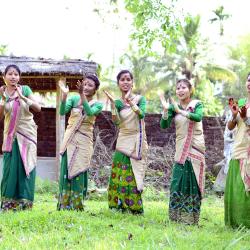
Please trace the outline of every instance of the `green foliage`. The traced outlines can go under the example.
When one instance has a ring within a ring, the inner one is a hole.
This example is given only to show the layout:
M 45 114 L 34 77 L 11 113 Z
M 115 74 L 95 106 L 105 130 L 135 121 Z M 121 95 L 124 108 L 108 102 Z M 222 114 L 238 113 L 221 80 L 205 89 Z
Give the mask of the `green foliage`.
M 226 85 L 224 88 L 224 95 L 226 96 L 230 96 L 233 94 L 234 97 L 238 99 L 244 97 L 246 92 L 245 87 L 246 78 L 248 74 L 250 71 L 250 34 L 247 34 L 247 35 L 240 37 L 237 44 L 234 46 L 229 46 L 228 55 L 231 62 L 233 71 L 237 74 L 238 78 L 237 84 L 233 85 Z
M 215 115 L 219 116 L 221 111 L 223 110 L 223 107 L 220 101 L 213 95 L 214 91 L 214 84 L 209 81 L 210 80 L 205 79 L 203 80 L 202 80 L 195 90 L 195 96 L 196 96 L 201 100 L 202 100 L 204 107 L 204 115 Z
M 39 194 L 48 194 L 46 193 L 53 194 L 58 194 L 59 187 L 57 182 L 53 181 L 46 179 L 48 180 L 43 180 L 39 177 L 36 177 L 36 179 L 35 192 Z
M 225 14 L 224 11 L 224 6 L 219 6 L 218 8 L 213 11 L 213 12 L 215 16 L 214 18 L 210 19 L 211 24 L 212 23 L 217 22 L 219 22 L 220 28 L 220 36 L 223 36 L 224 34 L 224 21 L 230 18 L 232 16 L 228 14 Z
M 237 74 L 232 70 L 228 68 L 223 67 L 218 65 L 207 64 L 204 68 L 205 72 L 206 70 L 206 75 L 208 79 L 210 79 L 214 82 L 218 81 L 221 82 L 226 82 L 229 84 L 234 84 L 237 82 L 238 78 Z
M 186 43 L 190 49 L 194 49 L 196 48 L 200 38 L 200 35 L 198 31 L 200 26 L 200 16 L 198 15 L 193 17 L 189 15 L 185 17 L 185 21 L 184 25 L 181 26 L 181 31 Z
M 108 209 L 107 201 L 103 202 L 98 201 L 86 201 L 86 206 L 84 212 L 70 211 L 56 211 L 56 199 L 51 195 L 37 195 L 33 210 L 13 213 L 1 213 L 0 236 L 0 249 L 136 249 L 179 249 L 183 250 L 196 249 L 248 249 L 250 237 L 250 232 L 242 228 L 237 230 L 233 230 L 224 226 L 224 213 L 223 198 L 219 198 L 215 196 L 208 196 L 203 199 L 200 221 L 200 226 L 189 226 L 170 222 L 168 218 L 168 199 L 164 197 L 160 197 L 161 201 L 154 202 L 144 199 L 144 205 L 145 213 L 142 217 L 129 214 L 112 211 Z
M 128 11 L 133 15 L 133 23 L 135 30 L 132 35 L 132 39 L 137 41 L 139 46 L 141 54 L 153 55 L 154 53 L 152 49 L 156 44 L 161 44 L 162 48 L 166 51 L 172 52 L 176 50 L 176 41 L 178 40 L 180 28 L 180 24 L 179 19 L 175 16 L 174 11 L 174 0 L 170 0 L 167 4 L 162 2 L 161 0 L 125 0 L 125 6 Z
M 7 53 L 8 47 L 7 49 L 8 45 L 0 45 L 0 55 L 2 56 L 7 54 Z

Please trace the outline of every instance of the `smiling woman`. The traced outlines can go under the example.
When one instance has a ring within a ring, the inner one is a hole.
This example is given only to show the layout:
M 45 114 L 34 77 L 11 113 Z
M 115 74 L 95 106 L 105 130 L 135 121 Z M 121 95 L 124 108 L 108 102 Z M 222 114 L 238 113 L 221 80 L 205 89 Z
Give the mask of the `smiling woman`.
M 175 162 L 172 173 L 172 179 L 170 189 L 169 214 L 170 220 L 189 224 L 198 224 L 199 220 L 201 202 L 202 194 L 204 190 L 205 164 L 205 145 L 202 125 L 203 107 L 200 101 L 191 99 L 192 91 L 192 84 L 186 79 L 180 79 L 176 85 L 176 95 L 179 99 L 179 103 L 177 103 L 172 99 L 170 104 L 166 102 L 165 98 L 161 95 L 161 100 L 163 107 L 163 115 L 160 124 L 161 128 L 169 128 L 174 118 L 176 130 L 176 143 Z
M 15 210 L 31 208 L 33 204 L 34 196 L 34 191 L 37 160 L 37 126 L 33 119 L 33 115 L 30 111 L 30 108 L 36 111 L 40 111 L 41 109 L 34 97 L 30 88 L 25 85 L 21 86 L 19 83 L 21 73 L 19 68 L 15 65 L 10 65 L 6 67 L 3 78 L 6 85 L 0 88 L 0 95 L 1 99 L 0 104 L 0 116 L 1 118 L 5 117 L 4 122 L 4 135 L 2 148 L 3 154 L 3 175 L 1 185 L 1 208 L 4 210 Z
M 90 162 L 93 151 L 93 130 L 96 117 L 102 110 L 102 104 L 93 99 L 94 96 L 99 87 L 100 83 L 97 77 L 93 75 L 88 75 L 82 82 L 78 81 L 77 86 L 79 94 L 71 97 L 67 100 L 69 89 L 63 82 L 58 83 L 62 92 L 62 96 L 60 110 L 60 114 L 64 115 L 70 112 L 67 129 L 66 129 L 62 145 L 60 151 L 62 157 L 61 164 L 59 188 L 59 197 L 57 207 L 58 210 L 64 209 L 71 210 L 84 210 L 84 198 L 86 197 L 88 184 L 88 170 L 90 167 Z
M 117 76 L 117 83 L 122 95 L 120 99 L 115 100 L 106 92 L 107 95 L 111 102 L 112 114 L 112 119 L 119 128 L 119 133 L 116 146 L 116 150 L 113 158 L 112 169 L 109 183 L 108 194 L 108 198 L 109 208 L 132 212 L 132 213 L 139 214 L 143 213 L 142 195 L 145 172 L 146 167 L 147 145 L 144 120 L 146 105 L 145 97 L 139 95 L 135 95 L 132 93 L 133 81 L 133 76 L 131 72 L 127 70 L 122 70 Z
M 225 224 L 235 228 L 240 226 L 244 226 L 250 229 L 250 198 L 249 194 L 250 190 L 250 121 L 250 73 L 249 73 L 246 81 L 246 85 L 247 98 L 238 101 L 238 105 L 235 103 L 230 107 L 232 115 L 230 120 L 227 125 L 229 130 L 236 129 L 234 145 L 232 152 L 232 159 L 230 160 L 228 173 L 226 183 L 224 200 L 225 208 Z

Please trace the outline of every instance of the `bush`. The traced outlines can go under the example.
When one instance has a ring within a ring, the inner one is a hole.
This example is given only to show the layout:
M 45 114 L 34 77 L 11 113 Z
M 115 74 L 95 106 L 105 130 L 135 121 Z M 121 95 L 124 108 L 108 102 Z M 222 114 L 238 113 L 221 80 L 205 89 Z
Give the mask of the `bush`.
M 46 194 L 48 193 L 53 194 L 57 194 L 59 189 L 58 184 L 57 182 L 49 180 L 48 179 L 44 180 L 39 177 L 36 177 L 35 192 L 39 194 Z

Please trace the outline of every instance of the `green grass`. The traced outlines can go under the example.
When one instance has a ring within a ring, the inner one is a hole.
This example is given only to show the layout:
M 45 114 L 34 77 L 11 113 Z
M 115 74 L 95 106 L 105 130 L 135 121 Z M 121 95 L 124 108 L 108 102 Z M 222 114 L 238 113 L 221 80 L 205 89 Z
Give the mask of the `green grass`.
M 200 222 L 200 226 L 188 226 L 169 222 L 167 212 L 167 201 L 162 192 L 156 193 L 151 190 L 147 190 L 144 199 L 144 206 L 145 212 L 144 216 L 138 216 L 110 211 L 107 206 L 107 202 L 102 199 L 97 201 L 97 196 L 92 195 L 92 199 L 85 202 L 86 207 L 84 212 L 68 211 L 56 211 L 56 200 L 55 195 L 49 194 L 37 194 L 33 210 L 31 211 L 0 213 L 0 249 L 144 249 L 203 249 L 250 249 L 250 232 L 244 229 L 234 230 L 228 228 L 224 226 L 223 198 L 219 198 L 211 195 L 203 200 L 202 210 Z M 155 200 L 150 199 L 154 197 Z

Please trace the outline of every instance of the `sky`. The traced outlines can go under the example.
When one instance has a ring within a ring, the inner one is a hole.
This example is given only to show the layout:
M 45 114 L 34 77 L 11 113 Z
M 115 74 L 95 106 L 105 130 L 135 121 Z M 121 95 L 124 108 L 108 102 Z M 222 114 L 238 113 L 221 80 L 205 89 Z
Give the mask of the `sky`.
M 41 57 L 45 58 L 62 59 L 64 55 L 76 59 L 86 59 L 87 54 L 93 54 L 91 59 L 105 66 L 110 66 L 113 62 L 117 62 L 120 56 L 125 52 L 129 44 L 129 35 L 132 29 L 131 22 L 131 16 L 122 10 L 119 17 L 101 11 L 105 18 L 105 23 L 93 10 L 97 8 L 103 9 L 105 0 L 13 0 L 9 1 L 5 0 L 0 0 L 1 5 L 0 24 L 1 22 L 0 44 L 7 44 L 9 53 L 19 56 Z M 213 17 L 212 11 L 222 4 L 225 6 L 225 12 L 233 15 L 225 24 L 225 41 L 235 42 L 238 36 L 246 33 L 250 33 L 249 16 L 249 12 L 250 0 L 178 0 L 178 8 L 193 14 L 200 14 L 202 18 L 202 32 L 206 35 L 211 36 L 216 41 L 219 31 L 219 26 L 209 24 L 208 20 Z M 114 29 L 115 25 L 119 25 L 119 29 Z

